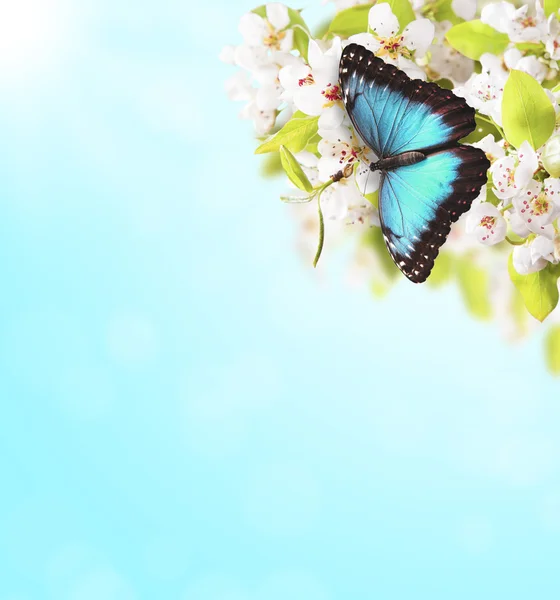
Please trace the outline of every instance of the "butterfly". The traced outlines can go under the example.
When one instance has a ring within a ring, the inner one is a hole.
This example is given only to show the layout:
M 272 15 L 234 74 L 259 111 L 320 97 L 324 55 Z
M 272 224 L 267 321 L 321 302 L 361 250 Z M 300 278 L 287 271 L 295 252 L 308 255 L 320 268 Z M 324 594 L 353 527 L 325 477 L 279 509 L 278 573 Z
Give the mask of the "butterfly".
M 434 266 L 434 262 L 454 223 L 467 211 L 485 183 L 490 164 L 483 150 L 458 143 L 476 128 L 475 111 L 461 98 L 433 83 L 410 79 L 404 72 L 382 60 L 361 45 L 349 44 L 343 51 L 340 62 L 339 76 L 344 104 L 356 131 L 377 156 L 379 161 L 370 164 L 370 171 L 380 171 L 379 206 L 380 224 L 387 248 L 396 265 L 414 283 L 424 282 Z

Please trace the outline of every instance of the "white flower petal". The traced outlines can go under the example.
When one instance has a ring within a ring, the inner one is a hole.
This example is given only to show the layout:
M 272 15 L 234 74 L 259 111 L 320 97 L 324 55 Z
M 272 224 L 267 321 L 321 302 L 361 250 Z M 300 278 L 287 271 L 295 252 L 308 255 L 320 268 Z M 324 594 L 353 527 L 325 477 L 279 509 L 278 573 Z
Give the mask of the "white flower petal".
M 426 80 L 426 75 L 425 71 L 414 62 L 399 55 L 397 62 L 398 67 L 408 75 L 412 79 L 417 79 Z
M 316 168 L 319 160 L 316 155 L 308 151 L 304 151 L 299 152 L 294 154 L 294 155 L 297 160 L 303 167 L 312 168 Z
M 235 63 L 235 46 L 229 45 L 225 45 L 222 49 L 219 55 L 219 59 L 223 62 L 227 64 L 234 65 Z
M 482 22 L 491 26 L 498 31 L 502 33 L 508 33 L 509 25 L 515 14 L 515 7 L 508 2 L 498 2 L 489 4 L 482 9 L 481 18 Z
M 467 233 L 475 236 L 479 242 L 485 245 L 494 245 L 503 241 L 507 232 L 507 223 L 498 209 L 490 203 L 485 202 L 473 206 L 467 216 L 465 228 Z
M 261 44 L 267 33 L 267 28 L 263 19 L 259 16 L 252 12 L 246 14 L 241 17 L 238 28 L 246 43 L 250 46 L 257 46 Z
M 362 46 L 375 53 L 382 47 L 378 39 L 369 33 L 361 33 L 350 36 L 349 41 L 357 44 Z
M 290 23 L 290 19 L 288 9 L 284 4 L 278 3 L 271 3 L 266 5 L 266 10 L 267 18 L 271 25 L 277 30 L 282 30 L 286 28 Z
M 452 0 L 451 6 L 456 15 L 465 20 L 469 21 L 475 18 L 477 7 L 477 0 Z
M 284 32 L 284 36 L 280 43 L 280 50 L 285 53 L 289 52 L 292 50 L 294 43 L 293 44 L 294 38 L 294 33 L 293 29 L 289 29 Z
M 406 47 L 413 51 L 416 51 L 416 57 L 421 58 L 425 55 L 427 50 L 431 44 L 433 40 L 435 32 L 435 25 L 428 19 L 420 19 L 412 22 L 406 27 L 403 33 L 403 42 Z
M 398 33 L 400 26 L 397 18 L 393 13 L 388 3 L 381 3 L 373 6 L 369 12 L 368 20 L 370 29 L 374 31 L 378 36 L 385 37 L 392 37 Z
M 505 64 L 508 69 L 513 69 L 517 68 L 517 65 L 523 57 L 522 53 L 519 49 L 515 48 L 509 48 L 504 54 L 503 59 Z M 501 67 L 501 60 L 497 57 L 496 57 L 499 62 Z
M 332 128 L 323 128 L 319 127 L 318 132 L 319 136 L 323 139 L 319 142 L 319 151 L 321 152 L 320 148 L 322 144 L 331 145 L 338 143 L 344 143 L 349 145 L 353 145 L 354 141 L 351 130 L 347 127 L 343 126 L 342 127 Z
M 493 164 L 497 159 L 505 157 L 505 151 L 503 147 L 495 141 L 494 135 L 490 134 L 478 142 L 471 145 L 483 150 Z
M 252 100 L 256 92 L 256 90 L 252 87 L 248 74 L 242 71 L 238 71 L 225 82 L 225 87 L 228 98 L 233 101 L 247 101 Z
M 380 179 L 380 171 L 372 172 L 368 165 L 361 164 L 356 173 L 356 182 L 361 193 L 368 194 L 375 192 L 379 189 Z
M 343 108 L 338 104 L 333 104 L 335 105 L 325 108 L 320 115 L 318 126 L 322 129 L 334 129 L 340 127 L 342 124 L 345 116 L 345 112 Z
M 321 201 L 321 207 L 325 218 L 329 220 L 344 220 L 348 214 L 347 196 L 345 193 L 347 186 L 345 185 L 341 185 L 342 181 L 331 186 L 323 193 Z
M 550 239 L 542 235 L 538 235 L 535 239 L 530 246 L 530 252 L 532 261 L 535 262 L 541 258 L 543 258 L 550 262 L 554 259 L 554 253 L 555 247 L 553 239 Z
M 508 156 L 500 159 L 493 164 L 490 170 L 492 174 L 495 195 L 502 200 L 512 198 L 520 192 L 515 185 L 513 178 L 513 176 L 516 166 L 516 159 L 512 156 Z
M 308 115 L 315 116 L 319 116 L 322 114 L 324 102 L 324 98 L 321 94 L 321 89 L 316 84 L 302 87 L 294 93 L 294 103 L 297 109 Z
M 245 69 L 252 72 L 259 68 L 270 64 L 270 59 L 266 48 L 262 46 L 251 46 L 245 44 L 235 47 L 235 60 L 236 64 Z
M 285 90 L 293 94 L 296 91 L 301 88 L 300 81 L 304 81 L 311 73 L 310 68 L 302 63 L 303 64 L 297 66 L 289 65 L 281 69 L 278 76 L 280 83 Z
M 556 207 L 560 207 L 560 179 L 551 177 L 548 177 L 544 182 L 544 187 L 546 194 L 555 205 Z
M 268 84 L 260 87 L 257 92 L 256 99 L 256 103 L 258 108 L 263 111 L 272 111 L 278 108 L 281 102 L 280 97 L 281 90 L 279 87 L 272 84 Z
M 532 260 L 530 248 L 527 246 L 515 246 L 513 252 L 513 264 L 516 271 L 521 275 L 525 275 L 539 271 L 545 268 L 548 263 L 545 259 L 541 258 L 534 262 Z
M 518 150 L 519 163 L 515 171 L 515 184 L 519 189 L 523 189 L 528 185 L 539 166 L 537 155 L 527 140 L 521 144 Z
M 521 238 L 525 238 L 529 236 L 531 232 L 530 232 L 524 219 L 519 215 L 517 211 L 512 211 L 509 215 L 509 220 L 510 226 L 513 232 Z

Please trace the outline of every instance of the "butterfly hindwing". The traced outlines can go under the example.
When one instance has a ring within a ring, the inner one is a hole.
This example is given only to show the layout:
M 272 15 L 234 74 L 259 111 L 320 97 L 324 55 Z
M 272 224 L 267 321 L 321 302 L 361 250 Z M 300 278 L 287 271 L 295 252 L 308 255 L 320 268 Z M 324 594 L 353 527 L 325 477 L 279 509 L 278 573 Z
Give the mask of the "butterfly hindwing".
M 356 44 L 350 44 L 344 49 L 340 64 L 340 82 L 347 111 L 357 131 L 378 156 L 387 158 L 412 150 L 431 151 L 456 143 L 475 129 L 475 111 L 461 98 L 435 84 L 409 78 L 404 72 L 376 57 L 368 50 Z
M 389 252 L 398 267 L 412 282 L 419 283 L 425 281 L 432 269 L 440 248 L 445 241 L 452 224 L 470 208 L 472 202 L 478 195 L 486 180 L 490 164 L 483 151 L 469 146 L 459 145 L 430 155 L 423 161 L 413 165 L 405 166 L 384 172 L 380 190 L 379 203 L 381 226 Z

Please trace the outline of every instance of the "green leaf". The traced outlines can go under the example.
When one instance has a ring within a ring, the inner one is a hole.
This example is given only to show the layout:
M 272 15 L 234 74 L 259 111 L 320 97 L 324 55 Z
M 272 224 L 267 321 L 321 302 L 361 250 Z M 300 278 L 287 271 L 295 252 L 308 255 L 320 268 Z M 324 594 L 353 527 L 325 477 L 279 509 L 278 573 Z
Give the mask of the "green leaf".
M 294 27 L 294 46 L 299 52 L 301 56 L 307 63 L 309 42 L 310 36 L 308 35 L 309 29 L 302 17 L 300 11 L 289 8 L 290 21 L 290 25 Z
M 555 128 L 555 111 L 549 98 L 538 82 L 532 76 L 520 71 L 512 70 L 505 85 L 502 106 L 503 129 L 508 142 L 517 148 L 527 140 L 536 151 L 549 139 Z
M 372 5 L 360 5 L 340 11 L 336 14 L 331 23 L 329 29 L 329 33 L 344 37 L 348 37 L 354 34 L 368 32 L 368 15 Z
M 552 90 L 558 86 L 560 79 L 557 74 L 553 79 L 545 79 L 542 83 L 543 88 Z
M 428 286 L 436 288 L 440 287 L 449 281 L 453 274 L 454 261 L 452 255 L 447 252 L 441 252 L 437 258 L 434 267 L 427 280 Z
M 495 126 L 489 123 L 481 118 L 477 115 L 475 115 L 476 129 L 463 140 L 463 143 L 467 143 L 472 144 L 480 141 L 488 135 L 492 134 L 496 140 L 501 139 L 501 135 Z
M 323 138 L 318 134 L 317 134 L 311 138 L 306 146 L 305 150 L 314 154 L 317 156 L 320 156 L 318 149 L 318 145 L 319 143 Z
M 512 292 L 512 296 L 510 302 L 510 311 L 517 329 L 519 337 L 525 336 L 528 330 L 528 314 L 524 303 L 523 298 L 517 289 L 513 287 Z
M 313 35 L 314 39 L 322 39 L 328 34 L 331 22 L 330 17 L 325 20 L 321 21 L 319 25 L 314 28 Z
M 310 116 L 300 117 L 297 113 L 284 126 L 281 130 L 263 143 L 255 150 L 255 154 L 264 154 L 270 152 L 279 151 L 281 146 L 284 146 L 294 153 L 304 150 L 308 143 L 318 132 L 318 116 L 314 117 Z
M 289 28 L 294 28 L 294 46 L 299 52 L 306 62 L 308 57 L 309 35 L 306 33 L 310 30 L 301 16 L 301 11 L 289 8 L 288 11 L 290 19 Z M 262 5 L 251 11 L 266 20 L 266 5 Z
M 389 280 L 393 280 L 400 277 L 400 272 L 389 254 L 380 228 L 376 227 L 371 227 L 363 238 L 363 243 L 373 250 L 379 261 L 383 271 Z
M 461 23 L 452 27 L 446 34 L 446 39 L 453 48 L 465 56 L 474 60 L 479 60 L 483 53 L 489 53 L 498 55 L 503 53 L 506 49 L 509 43 L 509 37 L 505 34 L 500 33 L 490 26 L 483 23 L 479 20 L 474 20 L 467 22 Z
M 399 22 L 400 30 L 401 31 L 411 22 L 415 20 L 416 18 L 414 11 L 409 0 L 383 0 L 377 4 L 385 3 L 389 4 L 393 13 L 397 18 Z
M 453 82 L 451 80 L 444 78 L 443 78 L 436 81 L 435 82 L 440 88 L 448 90 L 453 90 L 455 86 Z
M 379 192 L 377 189 L 376 191 L 368 194 L 364 195 L 365 199 L 378 209 L 379 205 Z
M 379 299 L 386 297 L 390 290 L 390 286 L 385 283 L 375 280 L 371 285 L 371 290 L 374 296 Z
M 558 285 L 558 279 L 560 276 L 560 266 L 550 264 L 544 269 L 538 272 L 527 275 L 522 275 L 517 272 L 513 264 L 513 252 L 510 256 L 508 268 L 510 278 L 515 286 L 521 294 L 526 307 L 530 314 L 538 320 L 542 322 L 552 311 L 557 306 L 559 298 Z
M 456 14 L 452 7 L 452 0 L 444 0 L 443 2 L 439 2 L 436 8 L 435 13 L 435 17 L 438 22 L 447 21 L 451 22 L 454 25 L 456 25 L 464 22 L 464 20 Z
M 489 286 L 490 282 L 488 273 L 482 268 L 473 263 L 469 257 L 465 257 L 457 260 L 457 273 L 460 289 L 467 309 L 476 317 L 482 320 L 489 320 L 492 316 L 492 309 L 490 301 Z
M 276 177 L 283 174 L 283 170 L 281 162 L 280 155 L 277 151 L 266 155 L 260 166 L 260 173 L 263 177 L 267 178 L 271 178 Z
M 560 0 L 544 0 L 544 10 L 547 17 L 548 17 L 553 14 L 556 14 L 557 12 L 560 8 Z
M 488 185 L 487 188 L 486 196 L 486 200 L 485 201 L 492 204 L 497 207 L 502 201 L 495 194 L 493 190 L 491 185 Z
M 545 340 L 545 348 L 547 365 L 552 374 L 556 375 L 560 375 L 560 326 L 558 325 L 552 327 L 548 333 Z
M 545 50 L 546 51 L 544 43 L 524 42 L 514 44 L 516 48 L 523 52 L 528 52 L 532 54 L 539 55 L 544 54 Z
M 448 21 L 455 25 L 464 22 L 464 20 L 456 14 L 452 7 L 452 0 L 433 0 L 425 3 L 424 7 L 422 11 L 423 16 L 439 22 Z
M 283 168 L 291 182 L 300 190 L 310 193 L 313 191 L 313 187 L 297 160 L 289 150 L 284 146 L 280 146 L 280 153 L 281 163 Z

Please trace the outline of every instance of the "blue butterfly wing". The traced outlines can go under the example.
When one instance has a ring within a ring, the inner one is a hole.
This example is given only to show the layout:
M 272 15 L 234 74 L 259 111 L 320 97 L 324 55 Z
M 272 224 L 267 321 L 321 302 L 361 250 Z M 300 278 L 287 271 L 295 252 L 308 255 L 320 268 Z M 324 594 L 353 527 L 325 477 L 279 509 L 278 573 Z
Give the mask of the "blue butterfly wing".
M 453 223 L 470 208 L 471 203 L 478 195 L 487 178 L 487 172 L 490 164 L 483 151 L 470 146 L 460 145 L 434 153 L 421 162 L 383 172 L 379 198 L 379 208 L 382 231 L 389 251 L 396 265 L 412 282 L 419 283 L 425 281 L 432 269 L 440 248 L 445 241 Z
M 430 152 L 456 143 L 475 129 L 475 111 L 462 99 L 432 83 L 427 83 L 420 80 L 411 80 L 404 72 L 385 62 L 363 47 L 356 44 L 350 44 L 345 48 L 341 57 L 339 75 L 344 101 L 349 115 L 356 129 L 366 143 L 381 158 L 388 158 L 410 151 Z

